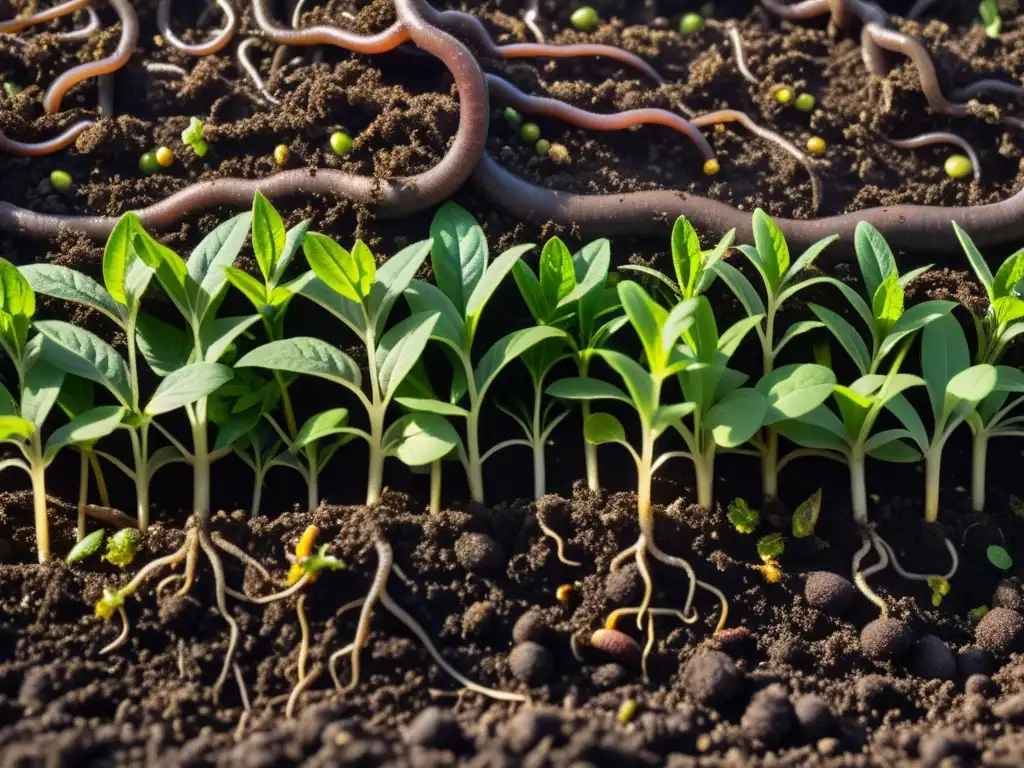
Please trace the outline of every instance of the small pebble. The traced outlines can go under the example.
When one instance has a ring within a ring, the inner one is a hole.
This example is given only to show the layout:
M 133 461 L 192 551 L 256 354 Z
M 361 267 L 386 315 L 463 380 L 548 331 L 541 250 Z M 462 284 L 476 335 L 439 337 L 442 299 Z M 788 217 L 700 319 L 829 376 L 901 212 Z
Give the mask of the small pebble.
M 742 657 L 745 652 L 756 646 L 754 635 L 748 627 L 738 626 L 721 630 L 708 639 L 708 646 L 724 652 L 735 658 Z
M 957 667 L 958 675 L 963 681 L 976 674 L 988 675 L 992 667 L 992 658 L 988 652 L 975 646 L 967 646 L 959 651 L 957 655 Z
M 435 707 L 428 707 L 420 712 L 405 729 L 403 739 L 406 744 L 443 749 L 454 749 L 460 746 L 463 740 L 462 730 L 451 711 Z
M 865 656 L 875 661 L 891 661 L 901 657 L 909 650 L 915 638 L 904 622 L 888 617 L 881 617 L 869 623 L 862 630 L 860 636 L 860 643 L 861 649 Z
M 536 609 L 530 609 L 520 616 L 513 626 L 512 633 L 513 641 L 517 644 L 532 642 L 543 644 L 552 637 L 552 630 L 543 613 Z
M 506 746 L 516 755 L 524 755 L 529 752 L 543 739 L 558 734 L 564 722 L 562 717 L 557 710 L 551 710 L 528 707 L 517 712 L 507 723 L 505 727 L 504 738 Z
M 462 622 L 462 639 L 485 637 L 494 627 L 497 619 L 495 608 L 490 602 L 479 601 L 472 604 L 463 615 Z
M 456 558 L 461 566 L 468 571 L 476 573 L 495 573 L 503 570 L 507 561 L 504 548 L 487 534 L 467 532 L 462 534 L 455 544 L 455 550 Z
M 603 689 L 609 689 L 614 688 L 626 682 L 629 677 L 629 673 L 627 669 L 621 665 L 616 663 L 609 663 L 597 667 L 591 674 L 591 681 L 594 686 Z
M 957 673 L 957 663 L 953 653 L 944 641 L 933 635 L 926 635 L 915 644 L 910 653 L 909 668 L 913 674 L 928 679 L 951 680 L 955 678 Z
M 977 695 L 985 698 L 989 698 L 995 695 L 999 692 L 999 687 L 987 674 L 974 674 L 967 678 L 964 688 L 967 694 Z
M 836 737 L 827 737 L 817 741 L 816 748 L 819 753 L 826 756 L 831 756 L 836 754 L 840 751 L 841 743 Z
M 1018 579 L 1014 578 L 1002 579 L 997 585 L 994 591 L 992 599 L 992 606 L 1009 609 L 1024 614 L 1024 592 Z
M 531 687 L 542 685 L 550 679 L 553 671 L 553 658 L 550 652 L 543 646 L 537 643 L 528 641 L 515 646 L 509 655 L 509 666 L 514 676 L 522 682 Z
M 1005 698 L 996 704 L 992 709 L 993 714 L 998 718 L 1016 725 L 1024 725 L 1024 693 L 1019 693 Z
M 18 693 L 17 702 L 30 713 L 36 711 L 49 700 L 50 683 L 46 670 L 41 667 L 32 667 L 24 675 Z
M 1005 608 L 993 608 L 981 620 L 975 629 L 975 641 L 978 646 L 997 655 L 1004 656 L 1019 650 L 1024 643 L 1024 617 L 1015 611 Z
M 614 605 L 631 605 L 637 603 L 642 595 L 643 585 L 641 578 L 635 565 L 630 563 L 614 571 L 610 572 L 606 579 L 604 589 L 607 600 Z
M 740 727 L 751 737 L 768 746 L 777 746 L 786 740 L 796 720 L 786 689 L 778 684 L 773 684 L 758 692 L 753 696 L 740 721 Z
M 804 596 L 810 606 L 818 610 L 838 616 L 843 613 L 851 603 L 856 594 L 856 590 L 851 582 L 838 574 L 828 571 L 815 571 L 807 574 L 804 585 Z
M 739 690 L 743 677 L 742 673 L 728 655 L 719 651 L 707 650 L 698 653 L 691 657 L 684 667 L 682 675 L 683 686 L 697 701 L 703 704 L 717 705 L 729 701 Z
M 837 722 L 827 702 L 816 694 L 806 694 L 795 700 L 794 711 L 799 729 L 806 741 L 811 742 L 817 741 L 828 736 L 834 732 Z
M 928 768 L 937 767 L 945 760 L 952 757 L 973 757 L 975 751 L 973 745 L 959 738 L 953 733 L 946 731 L 939 731 L 927 735 L 922 738 L 919 744 L 918 751 L 922 764 Z

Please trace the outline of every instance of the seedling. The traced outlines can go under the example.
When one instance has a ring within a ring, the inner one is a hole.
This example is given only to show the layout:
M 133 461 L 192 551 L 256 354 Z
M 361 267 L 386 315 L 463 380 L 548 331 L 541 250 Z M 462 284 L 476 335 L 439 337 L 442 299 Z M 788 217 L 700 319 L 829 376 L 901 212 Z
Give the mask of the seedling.
M 803 274 L 837 237 L 822 238 L 792 261 L 788 245 L 781 230 L 763 210 L 757 208 L 752 216 L 755 246 L 741 245 L 737 248 L 760 273 L 764 288 L 764 300 L 743 273 L 724 260 L 714 262 L 712 268 L 722 279 L 739 300 L 750 318 L 760 318 L 754 327 L 761 345 L 762 375 L 767 381 L 775 370 L 775 362 L 782 351 L 794 338 L 823 326 L 820 321 L 804 320 L 792 324 L 777 340 L 777 314 L 784 304 L 800 291 L 818 284 L 835 282 L 833 278 L 818 276 L 804 279 Z M 834 376 L 825 366 L 805 365 L 798 368 L 790 367 L 780 377 L 758 385 L 758 390 L 765 394 L 773 387 L 779 387 L 779 399 L 784 399 L 786 405 L 781 409 L 776 403 L 770 420 L 753 443 L 761 457 L 763 495 L 770 500 L 778 498 L 778 468 L 779 454 L 778 433 L 773 424 L 780 418 L 798 418 L 825 401 L 836 381 Z
M 77 538 L 80 542 L 85 536 L 89 493 L 92 478 L 95 477 L 101 505 L 110 508 L 109 494 L 104 474 L 100 465 L 95 441 L 73 445 L 80 457 L 79 488 L 77 508 L 78 518 Z M 74 376 L 65 376 L 58 399 L 57 404 L 70 421 L 95 407 L 93 383 Z
M 736 530 L 738 532 L 742 534 L 751 534 L 755 532 L 760 523 L 760 511 L 751 507 L 743 498 L 737 498 L 728 505 L 727 512 L 727 518 Z
M 999 39 L 1002 29 L 1002 21 L 1000 15 L 998 0 L 981 0 L 979 7 L 979 14 L 985 27 L 986 35 L 990 38 L 995 39 Z
M 756 547 L 758 555 L 762 561 L 762 565 L 753 567 L 760 572 L 768 583 L 779 583 L 783 577 L 783 572 L 779 563 L 779 558 L 783 555 L 785 548 L 785 540 L 783 535 L 779 533 L 770 533 L 758 539 Z
M 793 515 L 791 523 L 791 533 L 796 538 L 803 538 L 813 535 L 820 514 L 822 501 L 822 489 L 818 489 L 806 500 L 799 505 Z
M 986 500 L 985 490 L 987 467 L 988 446 L 992 439 L 1002 437 L 1024 437 L 1024 414 L 1014 414 L 1024 403 L 1024 372 L 1008 366 L 998 365 L 996 369 L 996 382 L 992 392 L 979 403 L 965 418 L 972 433 L 972 461 L 971 500 L 973 512 L 984 512 Z
M 137 529 L 127 528 L 117 532 L 108 539 L 106 552 L 102 559 L 122 569 L 131 564 L 134 560 L 142 543 L 142 536 Z

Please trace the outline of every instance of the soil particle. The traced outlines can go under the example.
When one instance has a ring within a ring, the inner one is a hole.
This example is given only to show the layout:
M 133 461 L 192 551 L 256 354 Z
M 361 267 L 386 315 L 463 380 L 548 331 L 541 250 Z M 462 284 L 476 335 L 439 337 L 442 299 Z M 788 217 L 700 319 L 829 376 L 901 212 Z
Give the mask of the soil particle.
M 1024 693 L 1019 693 L 1010 696 L 1003 699 L 992 707 L 992 711 L 995 716 L 1005 721 L 1015 725 L 1024 725 Z
M 684 687 L 694 699 L 703 704 L 717 706 L 727 703 L 739 691 L 744 676 L 734 662 L 727 654 L 719 651 L 707 650 L 698 653 L 687 662 L 682 674 Z
M 608 689 L 616 687 L 624 683 L 629 677 L 629 671 L 621 665 L 616 663 L 606 663 L 594 669 L 590 677 L 591 683 L 600 689 Z
M 788 737 L 796 719 L 787 691 L 782 685 L 773 684 L 756 693 L 752 698 L 740 721 L 740 726 L 748 736 L 768 746 L 777 746 L 785 742 Z
M 997 694 L 999 690 L 998 686 L 988 674 L 972 674 L 966 681 L 964 687 L 965 693 L 982 697 L 989 698 Z
M 518 644 L 529 642 L 544 644 L 552 637 L 553 631 L 544 613 L 536 609 L 531 609 L 522 614 L 516 621 L 512 630 L 513 641 Z
M 957 669 L 958 675 L 963 681 L 977 674 L 988 675 L 992 669 L 992 657 L 986 650 L 973 646 L 966 646 L 957 653 Z
M 828 571 L 818 571 L 807 574 L 804 584 L 804 596 L 810 606 L 824 612 L 834 615 L 841 615 L 848 607 L 856 594 L 856 590 L 848 580 L 838 574 Z
M 817 741 L 832 734 L 836 726 L 836 720 L 827 702 L 817 694 L 805 694 L 797 699 L 793 706 L 795 716 L 801 733 L 806 741 L 811 742 Z
M 926 635 L 919 640 L 911 650 L 908 665 L 912 673 L 921 677 L 928 679 L 951 680 L 955 678 L 957 673 L 957 663 L 953 653 L 944 641 L 933 635 Z
M 978 646 L 999 656 L 1004 656 L 1021 649 L 1024 639 L 1024 616 L 1007 608 L 993 608 L 982 618 L 975 629 L 975 641 Z
M 880 617 L 867 624 L 862 630 L 860 636 L 860 647 L 866 657 L 875 661 L 891 661 L 902 657 L 910 648 L 914 640 L 913 635 L 908 626 L 902 621 L 888 617 Z
M 881 675 L 866 675 L 857 681 L 855 687 L 856 697 L 866 709 L 882 711 L 898 707 L 903 702 L 903 698 L 894 686 L 891 679 Z
M 497 612 L 491 602 L 479 601 L 471 605 L 462 616 L 462 639 L 474 638 L 479 639 L 487 636 L 494 630 L 498 622 Z
M 203 613 L 203 607 L 195 597 L 187 596 L 172 595 L 159 604 L 159 615 L 161 622 L 165 623 L 171 631 L 185 631 L 199 620 Z
M 462 746 L 464 739 L 463 731 L 457 720 L 451 712 L 437 707 L 428 707 L 420 712 L 409 724 L 404 732 L 403 739 L 406 744 L 413 746 L 430 747 L 436 749 L 455 750 Z
M 1022 591 L 1019 579 L 1015 578 L 1001 580 L 996 586 L 991 601 L 993 607 L 1005 608 L 1024 614 L 1024 591 Z
M 923 765 L 927 768 L 932 768 L 941 765 L 945 766 L 949 763 L 943 762 L 950 758 L 959 758 L 970 759 L 976 756 L 976 751 L 973 745 L 969 742 L 957 737 L 957 735 L 950 732 L 940 731 L 924 737 L 921 741 L 918 748 L 919 756 Z
M 25 708 L 28 713 L 36 712 L 43 707 L 49 699 L 49 692 L 51 685 L 49 677 L 46 670 L 40 667 L 33 667 L 26 672 L 22 680 L 18 693 L 18 703 Z
M 455 554 L 460 565 L 468 571 L 480 574 L 494 574 L 500 572 L 505 567 L 507 560 L 504 548 L 487 534 L 468 532 L 461 535 L 455 544 Z
M 636 604 L 642 596 L 643 584 L 637 568 L 634 564 L 630 563 L 610 573 L 605 582 L 605 595 L 609 603 L 618 606 Z
M 527 641 L 516 646 L 509 655 L 508 659 L 509 667 L 515 677 L 522 682 L 532 687 L 542 685 L 549 680 L 553 671 L 553 658 L 550 652 L 543 646 L 535 642 Z
M 543 739 L 554 736 L 559 733 L 564 721 L 562 716 L 556 710 L 535 708 L 530 707 L 521 710 L 507 723 L 504 735 L 505 744 L 511 752 L 517 755 L 524 755 L 529 752 Z

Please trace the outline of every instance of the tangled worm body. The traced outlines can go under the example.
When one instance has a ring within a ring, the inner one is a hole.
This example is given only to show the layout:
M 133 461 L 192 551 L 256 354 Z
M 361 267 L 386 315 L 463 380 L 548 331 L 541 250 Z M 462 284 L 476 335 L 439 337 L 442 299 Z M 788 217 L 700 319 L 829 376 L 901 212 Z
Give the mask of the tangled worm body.
M 50 8 L 27 16 L 0 22 L 0 34 L 13 34 L 34 25 L 47 22 L 75 12 L 87 4 L 90 0 L 68 0 Z
M 160 0 L 157 10 L 157 25 L 162 35 L 172 46 L 186 54 L 199 57 L 213 54 L 219 51 L 229 43 L 237 29 L 238 21 L 237 16 L 233 8 L 227 0 L 216 0 L 216 4 L 224 16 L 224 26 L 219 30 L 206 42 L 198 44 L 187 44 L 176 35 L 171 28 L 171 7 L 173 0 Z

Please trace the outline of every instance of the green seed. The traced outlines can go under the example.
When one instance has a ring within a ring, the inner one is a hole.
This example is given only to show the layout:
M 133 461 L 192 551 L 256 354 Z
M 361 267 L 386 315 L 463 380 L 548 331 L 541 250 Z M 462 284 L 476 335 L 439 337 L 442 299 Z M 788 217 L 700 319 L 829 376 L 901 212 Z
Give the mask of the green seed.
M 536 143 L 539 139 L 540 141 L 541 133 L 540 127 L 536 124 L 531 122 L 532 123 L 526 123 L 521 127 L 520 132 L 521 138 L 528 143 Z
M 504 110 L 503 115 L 508 122 L 515 127 L 519 127 L 522 123 L 522 116 L 518 111 L 511 107 L 506 107 Z
M 600 18 L 596 10 L 589 6 L 583 6 L 574 11 L 570 17 L 570 21 L 573 27 L 579 31 L 587 33 L 593 32 L 598 26 L 600 22 Z
M 105 529 L 99 529 L 89 534 L 76 544 L 69 553 L 66 558 L 66 563 L 73 564 L 97 552 L 101 545 L 105 535 Z
M 777 102 L 781 104 L 787 104 L 791 102 L 793 98 L 793 90 L 787 87 L 781 87 L 774 92 L 774 97 Z
M 684 15 L 681 19 L 679 28 L 682 35 L 687 36 L 693 35 L 698 33 L 704 28 L 704 19 L 700 14 L 691 12 Z
M 340 156 L 345 156 L 352 150 L 353 144 L 352 138 L 346 133 L 341 131 L 337 131 L 332 134 L 330 138 L 330 145 L 333 152 Z
M 626 699 L 621 704 L 617 714 L 617 718 L 621 724 L 625 725 L 631 721 L 635 714 L 637 706 L 636 701 L 632 699 Z
M 155 152 L 146 152 L 139 158 L 139 168 L 142 173 L 146 175 L 151 175 L 158 172 L 160 169 L 160 165 L 157 160 Z
M 813 110 L 816 104 L 816 100 L 814 96 L 808 93 L 801 93 L 797 98 L 794 105 L 799 111 L 809 112 Z
M 11 81 L 4 81 L 3 85 L 4 91 L 8 98 L 13 98 L 22 91 L 22 87 Z
M 544 157 L 548 156 L 551 146 L 550 141 L 545 139 L 541 139 L 535 143 L 535 149 L 537 154 Z
M 973 167 L 969 158 L 963 155 L 951 155 L 945 162 L 944 166 L 946 174 L 950 177 L 956 179 L 962 178 L 970 175 L 973 171 Z
M 50 177 L 51 184 L 59 191 L 68 191 L 73 185 L 73 181 L 71 175 L 65 171 L 61 170 L 55 170 L 51 172 Z

